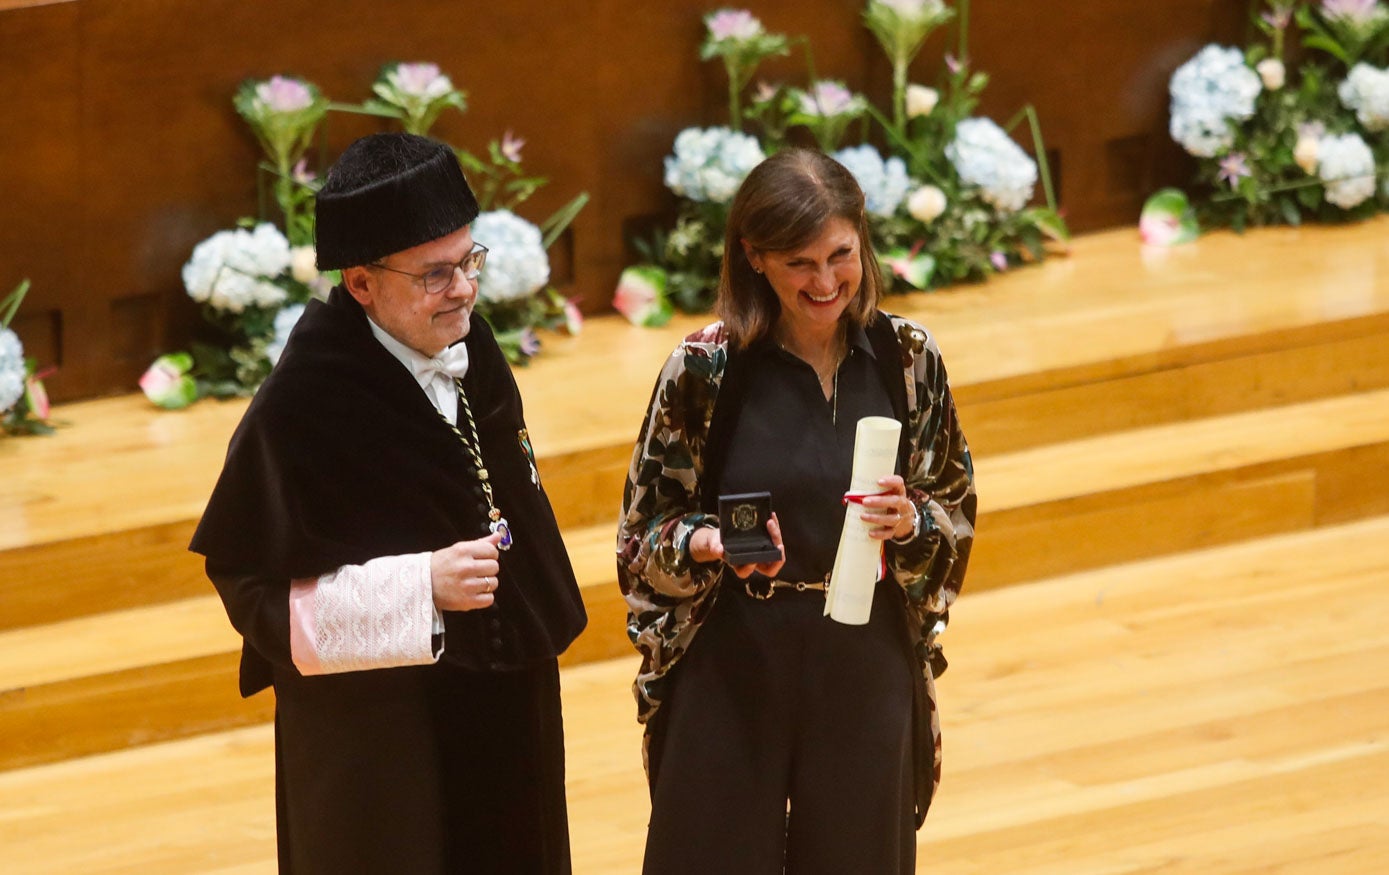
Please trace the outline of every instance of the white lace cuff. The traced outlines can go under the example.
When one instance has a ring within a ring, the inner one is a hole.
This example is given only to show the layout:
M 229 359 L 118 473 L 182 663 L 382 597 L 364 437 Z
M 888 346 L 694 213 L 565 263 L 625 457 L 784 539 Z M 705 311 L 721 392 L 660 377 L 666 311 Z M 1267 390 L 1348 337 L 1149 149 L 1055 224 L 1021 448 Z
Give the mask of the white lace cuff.
M 430 640 L 440 619 L 433 603 L 429 553 L 381 557 L 360 565 L 347 565 L 317 578 L 292 581 L 289 595 L 291 656 L 301 674 L 312 675 L 435 663 L 438 657 Z

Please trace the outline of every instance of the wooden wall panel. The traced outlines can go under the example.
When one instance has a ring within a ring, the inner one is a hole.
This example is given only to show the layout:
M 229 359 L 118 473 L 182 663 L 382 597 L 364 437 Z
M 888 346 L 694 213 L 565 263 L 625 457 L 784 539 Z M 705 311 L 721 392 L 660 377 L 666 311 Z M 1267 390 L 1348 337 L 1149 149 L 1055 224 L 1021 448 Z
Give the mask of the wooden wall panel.
M 128 390 L 156 352 L 183 344 L 201 323 L 182 290 L 178 271 L 196 242 L 256 210 L 254 167 L 260 151 L 229 101 L 241 80 L 284 72 L 307 76 L 336 100 L 361 100 L 382 63 L 393 60 L 436 60 L 469 94 L 469 112 L 440 121 L 436 134 L 475 149 L 509 129 L 526 139 L 526 167 L 555 181 L 521 211 L 537 221 L 583 189 L 593 200 L 575 224 L 556 273 L 591 311 L 604 310 L 619 272 L 632 255 L 623 234 L 673 210 L 675 200 L 661 185 L 661 160 L 679 129 L 725 122 L 725 86 L 721 66 L 698 61 L 702 14 L 720 4 L 702 0 L 639 4 L 623 0 L 583 0 L 559 6 L 545 0 L 425 0 L 247 3 L 242 0 L 88 0 L 43 4 L 0 2 L 0 89 L 12 96 L 0 145 L 0 289 L 28 275 L 35 284 L 18 329 L 30 352 L 62 367 L 49 386 L 59 400 Z M 1191 168 L 1166 138 L 1166 81 L 1173 68 L 1206 40 L 1235 41 L 1243 31 L 1243 4 L 1220 0 L 1065 2 L 1058 0 L 975 0 L 972 55 L 993 80 L 981 109 L 1003 122 L 1028 100 L 1041 112 L 1049 150 L 1059 158 L 1062 204 L 1077 231 L 1133 221 L 1143 196 L 1158 185 L 1184 178 Z M 860 0 L 764 0 L 750 5 L 771 29 L 809 37 L 817 69 L 884 103 L 891 71 L 860 21 Z M 381 127 L 375 120 L 332 115 L 324 139 L 330 156 L 356 136 Z M 933 83 L 946 45 L 938 34 L 918 59 L 913 79 Z M 768 79 L 804 81 L 805 55 L 800 51 L 763 69 Z
M 0 130 L 0 297 L 6 294 L 25 276 L 34 281 L 23 310 L 13 326 L 25 344 L 26 352 L 45 362 L 71 366 L 78 357 L 68 355 L 64 343 L 66 320 L 76 317 L 81 302 L 75 293 L 81 236 L 80 195 L 75 183 L 80 165 L 79 107 L 81 98 L 77 43 L 70 37 L 77 25 L 79 4 L 67 3 L 0 12 L 0 93 L 7 95 Z

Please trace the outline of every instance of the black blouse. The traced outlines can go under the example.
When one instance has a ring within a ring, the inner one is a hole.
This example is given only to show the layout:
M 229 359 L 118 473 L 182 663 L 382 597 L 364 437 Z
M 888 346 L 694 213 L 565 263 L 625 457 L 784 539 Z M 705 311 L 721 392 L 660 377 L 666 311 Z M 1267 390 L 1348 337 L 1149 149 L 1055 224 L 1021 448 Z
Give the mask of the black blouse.
M 826 400 L 812 366 L 770 341 L 748 348 L 748 382 L 719 483 L 719 494 L 768 491 L 781 527 L 787 558 L 778 578 L 793 581 L 821 580 L 832 570 L 845 513 L 841 498 L 849 488 L 857 421 L 864 416 L 893 416 L 891 401 L 874 364 L 874 354 L 863 328 L 851 326 L 848 353 L 839 369 L 834 399 Z

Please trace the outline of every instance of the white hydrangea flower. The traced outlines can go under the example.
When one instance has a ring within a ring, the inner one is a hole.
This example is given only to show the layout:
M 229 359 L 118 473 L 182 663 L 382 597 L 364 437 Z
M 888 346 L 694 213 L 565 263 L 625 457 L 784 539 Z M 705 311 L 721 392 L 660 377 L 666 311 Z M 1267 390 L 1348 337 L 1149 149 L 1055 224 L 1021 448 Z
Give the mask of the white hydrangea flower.
M 903 202 L 912 186 L 902 158 L 894 157 L 885 160 L 874 147 L 865 144 L 859 146 L 846 148 L 834 153 L 832 157 L 847 168 L 856 179 L 865 196 L 866 207 L 870 213 L 882 217 L 890 217 Z
M 0 414 L 8 411 L 24 396 L 26 372 L 22 346 L 16 334 L 8 328 L 0 328 Z
M 707 129 L 689 128 L 681 132 L 675 140 L 673 154 L 664 158 L 665 184 L 675 193 L 695 201 L 729 202 L 750 171 L 766 158 L 755 137 L 719 127 Z
M 1232 146 L 1234 137 L 1230 123 L 1246 120 L 1253 115 L 1257 98 L 1264 88 L 1260 76 L 1247 65 L 1240 50 L 1212 44 L 1205 47 L 1176 71 L 1170 81 L 1171 107 L 1170 134 L 1189 153 L 1198 157 L 1213 157 Z
M 1358 119 L 1371 133 L 1389 129 L 1389 69 L 1379 69 L 1364 63 L 1357 63 L 1350 71 L 1348 77 L 1338 88 L 1338 94 L 1343 104 L 1356 113 Z
M 1038 178 L 1038 166 L 995 122 L 987 118 L 972 118 L 959 122 L 955 138 L 946 148 L 946 154 L 965 183 L 979 187 L 985 201 L 1004 212 L 1015 212 L 1023 208 L 1031 198 Z
M 249 306 L 271 307 L 281 304 L 286 298 L 285 290 L 273 281 L 291 267 L 291 251 L 288 241 L 272 224 L 262 223 L 252 230 L 240 229 L 219 232 L 199 244 L 182 270 L 182 277 L 188 293 L 194 300 L 226 312 L 239 313 Z
M 495 210 L 480 214 L 472 225 L 473 239 L 489 248 L 486 264 L 479 278 L 479 294 L 483 299 L 493 302 L 511 301 L 532 295 L 549 283 L 550 265 L 539 228 L 507 210 Z
M 1341 209 L 1351 209 L 1373 196 L 1376 189 L 1376 168 L 1373 153 L 1361 137 L 1354 133 L 1324 136 L 1319 143 L 1318 154 L 1319 159 L 1318 172 L 1325 185 L 1325 199 Z
M 268 341 L 265 350 L 266 356 L 272 365 L 276 365 L 281 357 L 290 333 L 305 310 L 305 304 L 290 304 L 280 309 L 275 316 L 273 329 L 274 333 L 272 338 Z

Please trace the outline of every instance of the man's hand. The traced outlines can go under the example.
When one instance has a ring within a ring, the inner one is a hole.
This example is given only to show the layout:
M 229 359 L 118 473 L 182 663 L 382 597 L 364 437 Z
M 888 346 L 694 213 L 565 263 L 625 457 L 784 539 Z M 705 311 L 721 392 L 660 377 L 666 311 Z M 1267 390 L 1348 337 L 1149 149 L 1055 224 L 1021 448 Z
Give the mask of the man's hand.
M 489 607 L 494 603 L 494 592 L 498 585 L 498 545 L 502 536 L 495 533 L 483 539 L 457 542 L 432 554 L 430 565 L 434 605 L 441 611 L 466 611 Z

